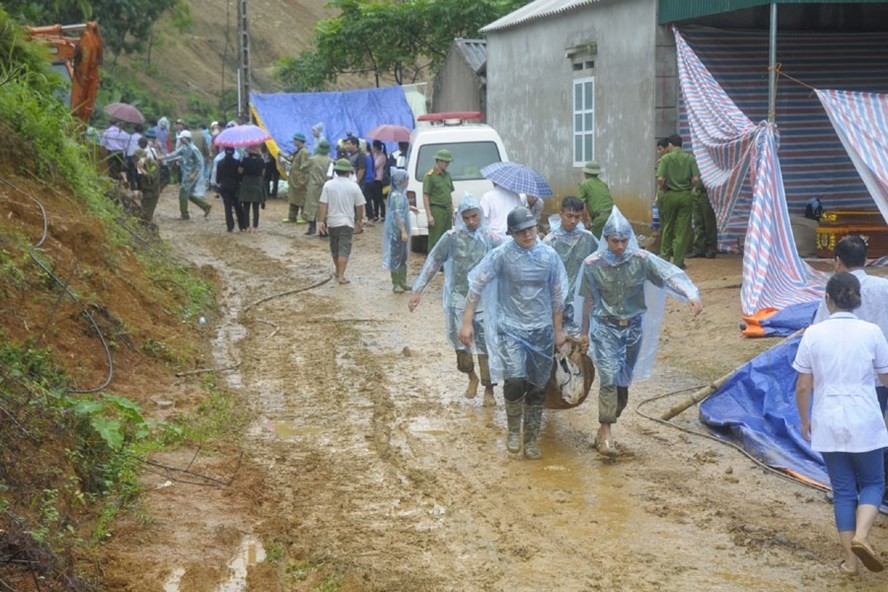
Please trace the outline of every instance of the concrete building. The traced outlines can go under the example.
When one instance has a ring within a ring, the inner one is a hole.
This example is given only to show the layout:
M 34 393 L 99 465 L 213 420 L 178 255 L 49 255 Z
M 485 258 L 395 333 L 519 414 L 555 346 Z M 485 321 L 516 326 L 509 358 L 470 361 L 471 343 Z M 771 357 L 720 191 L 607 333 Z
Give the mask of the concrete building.
M 432 102 L 432 112 L 475 111 L 481 112 L 486 118 L 486 67 L 487 59 L 486 40 L 456 38 L 452 43 L 443 67 L 435 78 Z
M 759 0 L 536 0 L 481 29 L 487 39 L 487 118 L 503 137 L 510 159 L 522 162 L 543 173 L 558 196 L 575 194 L 584 161 L 598 160 L 617 203 L 631 220 L 650 220 L 650 203 L 655 191 L 655 139 L 682 130 L 674 39 L 670 25 L 701 32 L 698 38 L 712 59 L 701 57 L 751 120 L 759 121 L 767 115 L 769 1 Z M 779 0 L 778 60 L 785 65 L 799 59 L 801 76 L 812 76 L 812 68 L 827 87 L 882 92 L 888 87 L 888 44 L 883 42 L 888 25 L 888 2 L 806 2 Z M 818 167 L 811 159 L 811 142 L 839 161 L 845 155 L 837 138 L 828 138 L 828 130 L 804 137 L 811 124 L 830 126 L 811 99 L 809 90 L 782 80 L 778 97 L 778 114 L 795 107 L 800 118 L 786 117 L 780 154 L 791 210 L 801 208 L 819 184 L 806 181 Z M 793 125 L 806 126 L 800 144 L 792 147 Z M 835 192 L 848 194 L 854 173 L 848 161 L 848 182 Z M 837 62 L 835 48 L 842 46 L 841 57 Z M 737 67 L 746 77 L 736 81 Z M 787 50 L 793 32 L 796 45 Z M 742 65 L 729 62 L 741 55 Z M 831 44 L 818 47 L 828 37 Z M 717 27 L 725 33 L 702 27 Z

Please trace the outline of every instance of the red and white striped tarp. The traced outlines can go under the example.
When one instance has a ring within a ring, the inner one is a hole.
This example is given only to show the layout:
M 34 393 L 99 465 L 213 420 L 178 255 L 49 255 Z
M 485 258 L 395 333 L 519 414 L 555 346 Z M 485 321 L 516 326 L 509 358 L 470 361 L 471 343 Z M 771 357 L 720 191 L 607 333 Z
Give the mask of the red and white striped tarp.
M 775 126 L 764 120 L 757 125 L 743 114 L 698 58 L 679 32 L 675 29 L 680 84 L 690 129 L 691 142 L 717 218 L 720 231 L 724 230 L 737 203 L 744 182 L 748 179 L 752 188 L 752 198 L 745 238 L 741 304 L 744 314 L 752 314 L 765 307 L 781 308 L 822 297 L 826 275 L 812 268 L 800 258 L 795 247 L 777 150 L 778 140 Z
M 816 90 L 817 95 L 851 160 L 883 217 L 888 223 L 888 94 L 831 90 Z

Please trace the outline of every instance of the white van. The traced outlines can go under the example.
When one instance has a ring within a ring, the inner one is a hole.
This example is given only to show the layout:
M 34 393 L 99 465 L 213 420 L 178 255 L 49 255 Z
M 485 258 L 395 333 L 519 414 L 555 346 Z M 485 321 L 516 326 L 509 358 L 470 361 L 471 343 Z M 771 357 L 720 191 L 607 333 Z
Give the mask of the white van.
M 408 200 L 420 210 L 418 214 L 411 211 L 410 217 L 411 231 L 411 246 L 414 251 L 426 251 L 428 226 L 422 193 L 423 180 L 426 174 L 435 164 L 434 156 L 441 149 L 450 150 L 453 160 L 447 169 L 452 178 L 455 189 L 452 195 L 454 213 L 467 190 L 478 199 L 493 187 L 491 182 L 483 178 L 480 171 L 484 167 L 495 162 L 508 161 L 505 149 L 499 134 L 491 126 L 474 122 L 482 118 L 481 112 L 458 112 L 453 113 L 433 113 L 420 116 L 418 120 L 422 125 L 413 131 L 407 162 L 409 177 L 407 192 Z

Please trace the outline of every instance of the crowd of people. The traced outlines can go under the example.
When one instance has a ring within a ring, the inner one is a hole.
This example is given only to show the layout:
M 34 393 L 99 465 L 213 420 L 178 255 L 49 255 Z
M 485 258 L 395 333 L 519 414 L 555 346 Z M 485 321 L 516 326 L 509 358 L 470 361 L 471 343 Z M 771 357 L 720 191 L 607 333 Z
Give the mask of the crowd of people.
M 656 198 L 662 229 L 659 256 L 640 247 L 632 226 L 612 199 L 598 162 L 586 162 L 576 196 L 564 196 L 550 226 L 542 219 L 543 201 L 498 185 L 478 198 L 466 192 L 453 212 L 454 184 L 447 169 L 455 157 L 442 148 L 423 177 L 421 202 L 429 222 L 428 255 L 412 286 L 408 282 L 411 211 L 419 211 L 407 197 L 406 142 L 390 155 L 381 141 L 367 143 L 351 135 L 331 146 L 321 122 L 311 128 L 313 152 L 303 132 L 293 134 L 294 151 L 275 160 L 261 144 L 240 149 L 216 147 L 213 139 L 222 129 L 218 123 L 190 130 L 178 119 L 172 131 L 165 118 L 128 131 L 114 121 L 100 139 L 109 153 L 109 175 L 141 193 L 142 218 L 150 223 L 162 186 L 177 181 L 181 219 L 188 219 L 192 202 L 208 216 L 213 206 L 204 198 L 211 187 L 223 202 L 227 231 L 256 231 L 264 201 L 277 193 L 279 163 L 287 170 L 288 213 L 283 223 L 307 223 L 306 235 L 328 239 L 336 283 L 349 284 L 346 272 L 355 234 L 382 222 L 382 267 L 389 272 L 393 293 L 412 292 L 406 306 L 415 312 L 427 287 L 442 270 L 444 332 L 455 352 L 457 370 L 468 376 L 465 397 L 474 398 L 482 385 L 484 406 L 495 405 L 494 386 L 502 384 L 507 426 L 506 449 L 534 460 L 543 456 L 538 441 L 555 350 L 571 339 L 594 361 L 598 377 L 598 430 L 593 443 L 599 454 L 612 459 L 621 455 L 612 430 L 628 403 L 632 380 L 651 371 L 657 344 L 662 301 L 667 294 L 685 302 L 695 317 L 704 309 L 698 290 L 685 271 L 686 259 L 717 256 L 716 218 L 695 160 L 677 134 L 657 141 Z M 884 567 L 869 543 L 869 534 L 885 495 L 888 442 L 885 420 L 888 392 L 888 280 L 865 274 L 866 242 L 853 235 L 840 240 L 835 249 L 835 271 L 813 324 L 804 335 L 792 367 L 798 372 L 796 395 L 802 436 L 823 456 L 834 493 L 834 515 L 843 554 L 840 571 L 853 576 L 862 566 L 878 572 Z

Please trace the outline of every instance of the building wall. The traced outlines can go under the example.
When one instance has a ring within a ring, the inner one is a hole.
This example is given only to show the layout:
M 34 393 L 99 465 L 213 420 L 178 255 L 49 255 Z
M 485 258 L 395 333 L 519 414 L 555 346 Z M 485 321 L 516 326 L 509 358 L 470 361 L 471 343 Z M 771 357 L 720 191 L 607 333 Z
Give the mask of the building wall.
M 484 115 L 484 104 L 481 96 L 483 91 L 482 82 L 478 75 L 473 71 L 465 60 L 457 51 L 451 50 L 443 68 L 435 78 L 432 102 L 432 112 L 468 111 L 480 111 Z
M 674 97 L 658 89 L 655 76 L 663 67 L 657 63 L 656 3 L 649 0 L 604 0 L 598 3 L 507 29 L 488 33 L 487 93 L 488 120 L 502 135 L 510 159 L 525 163 L 543 174 L 559 197 L 576 194 L 578 182 L 582 180 L 581 167 L 573 164 L 572 83 L 577 76 L 592 75 L 595 79 L 595 157 L 601 165 L 615 201 L 629 218 L 636 221 L 650 220 L 650 203 L 654 195 L 655 139 L 664 127 L 658 114 L 655 126 L 655 107 L 671 101 L 674 114 Z M 565 55 L 570 50 L 590 43 L 597 43 L 593 69 L 581 73 L 573 71 L 573 62 Z M 553 210 L 554 202 L 548 205 L 547 211 Z

